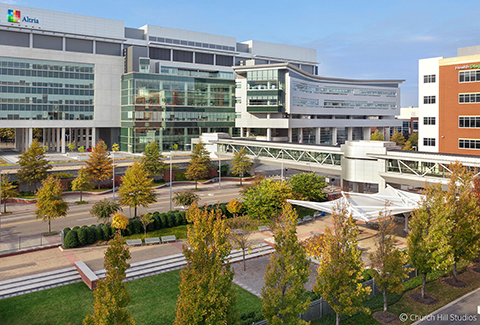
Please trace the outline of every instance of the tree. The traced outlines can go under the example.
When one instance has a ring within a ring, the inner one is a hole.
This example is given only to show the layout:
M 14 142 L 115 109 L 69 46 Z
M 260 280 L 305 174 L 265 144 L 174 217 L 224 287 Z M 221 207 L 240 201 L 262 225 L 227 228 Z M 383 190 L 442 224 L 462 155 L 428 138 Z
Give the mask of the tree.
M 448 217 L 452 211 L 452 207 L 445 204 L 444 193 L 439 185 L 433 185 L 427 187 L 423 192 L 424 196 L 421 201 L 419 209 L 415 210 L 409 223 L 410 230 L 407 241 L 408 254 L 413 267 L 417 269 L 419 273 L 423 275 L 423 279 L 421 295 L 423 300 L 425 297 L 425 290 L 427 274 L 435 270 L 442 270 L 453 264 L 453 258 L 449 241 L 449 234 L 451 233 L 452 223 Z
M 144 238 L 146 238 L 146 234 L 147 226 L 154 221 L 153 215 L 150 213 L 145 213 L 139 219 L 144 229 Z
M 188 265 L 182 269 L 181 275 L 180 294 L 177 301 L 175 325 L 194 324 L 236 324 L 238 318 L 235 313 L 236 295 L 232 282 L 234 274 L 227 259 L 231 249 L 231 245 L 228 239 L 229 231 L 219 209 L 209 211 L 205 209 L 201 210 L 195 202 L 188 211 L 186 217 L 188 222 L 194 223 L 188 227 L 187 244 L 183 246 L 183 253 Z
M 403 291 L 403 280 L 408 277 L 403 266 L 407 263 L 407 259 L 395 246 L 395 241 L 394 230 L 395 226 L 391 219 L 390 210 L 384 213 L 381 212 L 379 217 L 384 219 L 379 222 L 379 229 L 375 237 L 375 251 L 370 254 L 371 265 L 375 281 L 381 291 L 383 291 L 384 309 L 384 313 L 387 312 L 387 290 L 391 292 L 395 292 L 399 294 Z
M 149 178 L 148 177 L 143 165 L 140 162 L 136 161 L 127 169 L 125 175 L 121 177 L 122 185 L 119 190 L 119 194 L 121 198 L 120 203 L 124 205 L 128 205 L 129 207 L 134 208 L 134 216 L 137 217 L 137 209 L 139 206 L 148 207 L 148 205 L 156 201 L 156 197 L 153 188 L 152 190 L 153 179 Z
M 330 305 L 336 313 L 336 324 L 340 324 L 340 314 L 352 315 L 360 311 L 370 313 L 369 309 L 362 306 L 363 301 L 367 298 L 371 290 L 369 287 L 362 287 L 361 280 L 362 280 L 363 264 L 361 257 L 361 252 L 357 245 L 358 228 L 350 214 L 349 216 L 346 205 L 339 205 L 334 208 L 332 215 L 334 224 L 333 229 L 327 228 L 324 234 L 323 248 L 318 269 L 318 274 L 314 291 L 319 293 Z
M 298 316 L 307 310 L 310 304 L 310 298 L 307 298 L 304 286 L 308 279 L 310 272 L 309 270 L 310 262 L 307 258 L 305 248 L 299 244 L 296 233 L 297 215 L 290 204 L 285 203 L 282 212 L 274 231 L 275 247 L 275 254 L 272 254 L 269 265 L 267 265 L 265 273 L 265 285 L 262 289 L 262 314 L 270 325 L 291 324 L 308 324 Z
M 295 196 L 299 197 L 299 199 L 316 202 L 325 201 L 326 197 L 324 190 L 327 186 L 327 184 L 324 177 L 316 175 L 315 171 L 314 173 L 303 173 L 294 175 L 289 181 L 289 183 Z
M 68 145 L 67 146 L 71 153 L 72 151 L 72 154 L 75 149 L 76 147 L 75 141 L 68 143 Z
M 112 222 L 112 227 L 116 229 L 118 229 L 125 230 L 127 227 L 129 223 L 129 221 L 127 217 L 123 214 L 119 212 L 117 212 L 113 215 Z
M 397 130 L 395 130 L 393 135 L 390 140 L 390 141 L 395 142 L 397 146 L 399 146 L 403 148 L 405 144 L 405 137 Z
M 373 134 L 371 134 L 370 140 L 375 141 L 384 141 L 384 135 L 382 133 L 381 134 L 377 128 Z
M 172 200 L 176 206 L 183 206 L 185 211 L 185 207 L 189 207 L 195 202 L 199 202 L 200 198 L 196 193 L 191 190 L 184 190 L 186 191 L 182 191 L 174 192 L 174 196 Z
M 35 138 L 31 145 L 27 149 L 27 150 L 20 155 L 18 162 L 21 167 L 17 174 L 20 181 L 26 183 L 30 185 L 35 184 L 35 189 L 38 183 L 45 179 L 47 176 L 47 171 L 51 169 L 52 167 L 46 159 L 45 150 Z
M 106 271 L 105 278 L 98 281 L 98 284 L 94 294 L 95 301 L 93 314 L 89 314 L 83 321 L 83 325 L 131 325 L 135 324 L 130 313 L 125 309 L 131 301 L 131 297 L 126 283 L 122 281 L 126 280 L 126 270 L 131 266 L 126 261 L 131 257 L 128 247 L 125 246 L 124 241 L 120 234 L 117 230 L 115 237 L 110 241 L 110 245 L 105 252 L 105 259 L 104 266 Z
M 413 133 L 409 136 L 408 141 L 410 141 L 413 147 L 418 148 L 418 134 L 419 133 L 415 132 Z
M 94 216 L 99 220 L 101 220 L 105 223 L 109 221 L 110 217 L 117 212 L 122 211 L 121 207 L 117 202 L 106 199 L 103 200 L 99 201 L 98 201 L 93 205 L 89 213 Z
M 247 173 L 250 169 L 252 164 L 251 160 L 247 157 L 247 151 L 244 147 L 238 151 L 235 152 L 234 155 L 232 162 L 233 167 L 232 168 L 232 174 L 239 176 L 240 176 L 240 187 L 242 184 L 242 179 L 245 173 Z
M 243 196 L 243 204 L 246 212 L 251 218 L 269 220 L 277 215 L 282 210 L 282 206 L 287 200 L 293 198 L 293 193 L 292 189 L 287 182 L 283 182 L 271 180 L 264 180 L 256 185 L 244 189 L 242 196 Z
M 78 176 L 72 181 L 71 185 L 72 191 L 80 191 L 80 200 L 82 203 L 83 199 L 83 191 L 87 191 L 92 189 L 93 187 L 91 183 L 90 176 L 88 172 L 87 172 L 85 168 L 81 168 L 78 172 Z
M 251 245 L 249 241 L 249 238 L 252 232 L 254 224 L 253 220 L 246 216 L 242 216 L 240 217 L 235 217 L 228 220 L 228 226 L 231 230 L 231 241 L 234 248 L 242 250 L 243 258 L 243 268 L 246 272 L 246 251 L 250 249 Z
M 242 205 L 239 201 L 234 198 L 232 198 L 226 206 L 227 210 L 235 217 L 240 213 L 242 209 Z
M 452 206 L 451 213 L 448 217 L 454 226 L 449 235 L 453 256 L 453 275 L 456 282 L 458 282 L 457 273 L 457 263 L 462 259 L 469 261 L 472 260 L 480 248 L 480 224 L 477 219 L 480 213 L 479 203 L 476 196 L 471 189 L 472 187 L 473 174 L 465 168 L 458 162 L 449 165 L 451 171 L 447 194 L 445 195 L 446 205 Z
M 113 171 L 112 172 L 113 166 L 112 159 L 108 155 L 107 147 L 102 139 L 100 140 L 92 150 L 90 154 L 89 158 L 86 162 L 86 169 L 95 183 L 96 181 L 99 189 L 100 187 L 100 182 L 111 178 Z
M 208 176 L 208 173 L 211 167 L 211 161 L 209 156 L 209 152 L 206 149 L 204 143 L 200 141 L 195 147 L 193 153 L 190 155 L 191 159 L 189 164 L 187 167 L 186 175 L 187 179 L 194 180 L 195 182 L 195 189 L 197 189 L 197 184 L 198 180 L 202 179 Z
M 13 142 L 15 139 L 15 129 L 13 128 L 0 128 L 0 137 L 3 143 L 4 142 Z
M 78 149 L 78 150 L 80 153 L 84 153 L 85 151 L 85 147 L 84 146 L 80 146 Z
M 407 151 L 414 151 L 413 146 L 412 148 L 412 144 L 410 140 L 407 140 L 404 147 L 403 146 L 402 150 Z
M 67 204 L 61 196 L 63 191 L 61 185 L 60 180 L 50 175 L 42 183 L 42 187 L 38 190 L 37 195 L 37 201 L 36 205 L 37 209 L 35 213 L 37 219 L 41 219 L 45 222 L 48 221 L 48 232 L 51 233 L 51 220 L 55 219 L 59 217 L 65 217 L 69 208 Z
M 159 145 L 157 141 L 153 141 L 145 146 L 145 150 L 141 159 L 142 162 L 147 172 L 150 177 L 158 176 L 168 169 L 167 165 L 160 159 L 165 158 L 161 154 Z
M 1 176 L 1 198 L 3 202 L 4 208 L 4 213 L 7 213 L 6 206 L 7 208 L 7 200 L 10 198 L 14 197 L 18 193 L 16 189 L 18 187 L 12 183 L 9 178 L 8 173 L 6 174 Z

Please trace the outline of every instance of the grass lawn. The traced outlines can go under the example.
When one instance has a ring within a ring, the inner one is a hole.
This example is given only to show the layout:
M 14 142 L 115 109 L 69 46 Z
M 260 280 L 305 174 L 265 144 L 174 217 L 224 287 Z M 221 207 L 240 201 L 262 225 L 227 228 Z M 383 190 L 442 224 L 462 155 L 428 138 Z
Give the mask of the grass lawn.
M 405 282 L 406 291 L 399 295 L 394 293 L 389 293 L 387 296 L 389 306 L 387 310 L 398 316 L 402 313 L 425 316 L 469 292 L 474 290 L 480 286 L 480 275 L 463 265 L 463 273 L 459 274 L 459 279 L 467 283 L 467 286 L 463 288 L 454 288 L 444 283 L 442 279 L 451 276 L 451 270 L 445 274 L 438 272 L 430 274 L 427 278 L 426 293 L 433 296 L 438 299 L 438 303 L 434 305 L 424 305 L 414 301 L 409 297 L 411 293 L 421 292 L 421 285 L 422 281 L 421 276 Z M 371 315 L 359 314 L 350 317 L 342 317 L 341 323 L 350 325 L 363 324 L 367 325 L 374 324 L 382 324 L 374 319 Z M 383 296 L 380 294 L 367 301 L 364 305 L 370 309 L 372 313 L 383 310 Z M 311 323 L 313 325 L 325 325 L 335 323 L 335 313 Z M 410 324 L 414 321 L 408 320 L 405 322 L 400 322 L 400 324 Z
M 81 324 L 84 317 L 89 313 L 93 313 L 93 294 L 83 282 L 9 298 L 3 299 L 0 305 L 0 324 L 32 325 L 43 324 L 57 324 L 61 325 L 70 324 Z M 178 286 L 180 282 L 180 269 L 153 276 L 127 282 L 132 299 L 128 308 L 137 324 L 147 325 L 152 324 L 158 325 L 173 324 L 177 297 L 179 293 Z M 235 285 L 238 294 L 237 303 L 237 309 L 240 315 L 244 313 L 257 312 L 261 310 L 261 299 Z
M 177 239 L 186 239 L 187 237 L 187 225 L 183 225 L 179 226 L 170 228 L 165 228 L 158 230 L 147 232 L 147 237 L 158 237 L 171 235 L 175 235 Z M 143 232 L 140 234 L 136 234 L 128 236 L 124 236 L 125 239 L 136 239 L 143 238 L 144 237 Z

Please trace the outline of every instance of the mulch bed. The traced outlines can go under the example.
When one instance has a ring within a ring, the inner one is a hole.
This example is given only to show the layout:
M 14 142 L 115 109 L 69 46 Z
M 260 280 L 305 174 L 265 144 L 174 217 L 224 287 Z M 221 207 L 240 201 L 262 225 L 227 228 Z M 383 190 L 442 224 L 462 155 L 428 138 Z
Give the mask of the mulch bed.
M 445 283 L 453 287 L 460 288 L 467 286 L 465 282 L 460 280 L 456 281 L 455 282 L 455 278 L 451 277 L 450 278 L 446 278 L 442 280 Z
M 434 297 L 427 294 L 425 294 L 425 298 L 422 298 L 421 292 L 416 292 L 418 293 L 413 293 L 409 295 L 410 298 L 415 301 L 426 305 L 433 305 L 438 303 L 438 300 Z
M 385 324 L 395 324 L 399 323 L 399 317 L 396 315 L 390 312 L 387 312 L 379 311 L 372 314 L 373 318 L 377 320 L 379 322 Z

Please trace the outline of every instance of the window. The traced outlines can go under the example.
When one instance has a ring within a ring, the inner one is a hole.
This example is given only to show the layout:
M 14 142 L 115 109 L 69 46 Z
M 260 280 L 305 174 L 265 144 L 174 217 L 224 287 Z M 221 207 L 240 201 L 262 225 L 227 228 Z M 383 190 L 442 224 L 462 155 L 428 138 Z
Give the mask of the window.
M 435 83 L 436 81 L 436 75 L 434 74 L 430 75 L 424 75 L 424 83 Z
M 480 128 L 480 116 L 460 116 L 459 119 L 459 128 Z
M 424 96 L 424 104 L 435 104 L 436 102 L 436 96 Z
M 424 117 L 424 125 L 435 125 L 436 123 L 436 118 L 434 117 Z
M 480 81 L 480 70 L 471 70 L 469 71 L 460 71 L 459 74 L 459 81 L 460 83 L 467 82 L 473 82 Z
M 424 146 L 435 146 L 436 140 L 435 138 L 424 138 L 423 141 Z
M 470 94 L 459 94 L 459 103 L 480 103 L 480 93 L 472 93 Z
M 476 139 L 459 139 L 459 148 L 462 149 L 476 149 L 476 150 L 480 149 L 480 140 Z

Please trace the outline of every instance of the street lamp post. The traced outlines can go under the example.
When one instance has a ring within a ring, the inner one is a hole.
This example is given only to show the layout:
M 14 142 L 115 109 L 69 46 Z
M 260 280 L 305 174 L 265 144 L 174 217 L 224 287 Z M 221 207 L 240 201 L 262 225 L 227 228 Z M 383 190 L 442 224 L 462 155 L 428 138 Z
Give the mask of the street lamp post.
M 113 200 L 115 200 L 115 165 L 114 163 L 115 151 L 112 151 L 113 163 L 112 165 L 113 169 L 112 173 L 113 175 Z
M 219 188 L 221 188 L 221 159 L 219 156 L 219 168 L 218 172 L 219 178 Z
M 170 187 L 169 185 L 170 189 L 170 211 L 172 211 L 172 190 L 173 186 L 172 173 L 172 154 L 170 154 Z
M 281 170 L 281 179 L 282 183 L 284 179 L 284 172 L 283 157 L 283 149 L 282 151 Z

